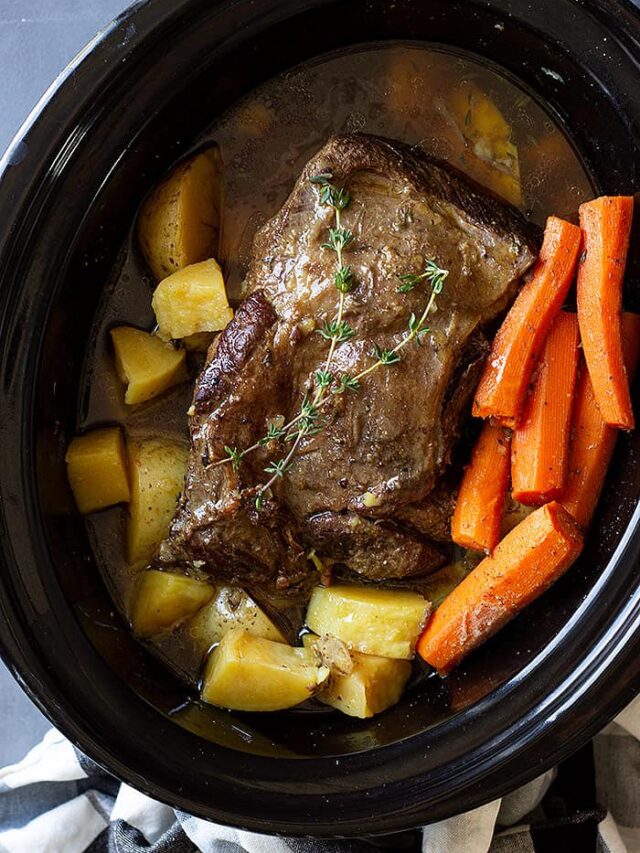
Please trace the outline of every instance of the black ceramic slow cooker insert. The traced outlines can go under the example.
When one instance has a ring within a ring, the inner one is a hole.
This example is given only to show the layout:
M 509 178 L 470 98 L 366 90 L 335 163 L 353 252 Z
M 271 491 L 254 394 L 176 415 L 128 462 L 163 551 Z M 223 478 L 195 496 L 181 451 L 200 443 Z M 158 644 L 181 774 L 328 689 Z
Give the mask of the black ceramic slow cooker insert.
M 449 0 L 151 0 L 137 4 L 98 36 L 45 96 L 0 164 L 0 644 L 4 658 L 31 697 L 80 748 L 128 783 L 193 814 L 259 831 L 326 836 L 384 833 L 439 819 L 484 803 L 528 780 L 575 749 L 629 701 L 640 685 L 640 597 L 639 556 L 640 433 L 621 438 L 603 499 L 581 560 L 554 588 L 450 676 L 445 703 L 439 679 L 427 679 L 395 708 L 368 722 L 310 713 L 267 715 L 261 723 L 221 712 L 204 738 L 174 722 L 179 693 L 169 674 L 133 640 L 117 617 L 97 573 L 85 531 L 66 484 L 63 453 L 77 421 L 80 370 L 101 290 L 142 196 L 220 111 L 269 77 L 325 52 L 385 40 L 408 40 L 463 50 L 502 69 L 535 95 L 566 128 L 598 192 L 629 194 L 640 189 L 640 17 L 631 2 L 554 0 L 536 2 Z M 640 310 L 639 246 L 632 246 L 627 308 Z

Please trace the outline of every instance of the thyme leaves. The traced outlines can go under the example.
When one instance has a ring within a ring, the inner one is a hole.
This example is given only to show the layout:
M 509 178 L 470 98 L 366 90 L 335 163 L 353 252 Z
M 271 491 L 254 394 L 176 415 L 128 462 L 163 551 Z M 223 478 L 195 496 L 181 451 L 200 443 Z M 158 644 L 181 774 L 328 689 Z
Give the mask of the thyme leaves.
M 270 475 L 266 483 L 256 488 L 255 505 L 257 512 L 263 508 L 266 497 L 275 483 L 283 478 L 290 469 L 295 455 L 303 439 L 318 434 L 323 430 L 322 411 L 329 401 L 339 395 L 359 392 L 363 378 L 380 369 L 396 365 L 402 361 L 401 351 L 412 342 L 421 345 L 422 339 L 429 331 L 427 323 L 429 315 L 435 308 L 436 297 L 442 292 L 449 271 L 440 267 L 434 260 L 426 260 L 423 271 L 398 274 L 398 293 L 409 293 L 426 281 L 430 286 L 430 294 L 424 309 L 419 316 L 411 312 L 406 331 L 398 343 L 390 348 L 374 343 L 371 364 L 354 376 L 348 373 L 336 374 L 333 363 L 336 347 L 353 339 L 355 334 L 354 329 L 344 318 L 346 297 L 357 285 L 351 266 L 344 263 L 343 253 L 354 242 L 354 233 L 343 225 L 341 215 L 352 200 L 346 188 L 335 186 L 331 173 L 323 173 L 310 177 L 310 182 L 317 190 L 319 203 L 333 209 L 333 223 L 328 229 L 328 239 L 320 246 L 336 255 L 336 268 L 332 280 L 339 296 L 336 312 L 332 320 L 327 320 L 316 332 L 330 345 L 323 365 L 314 372 L 312 390 L 304 395 L 298 413 L 286 424 L 281 416 L 270 421 L 265 435 L 245 450 L 229 446 L 224 447 L 225 455 L 215 465 L 230 464 L 234 472 L 238 472 L 245 457 L 254 450 L 278 442 L 289 449 L 281 458 L 272 460 L 264 468 L 265 473 Z

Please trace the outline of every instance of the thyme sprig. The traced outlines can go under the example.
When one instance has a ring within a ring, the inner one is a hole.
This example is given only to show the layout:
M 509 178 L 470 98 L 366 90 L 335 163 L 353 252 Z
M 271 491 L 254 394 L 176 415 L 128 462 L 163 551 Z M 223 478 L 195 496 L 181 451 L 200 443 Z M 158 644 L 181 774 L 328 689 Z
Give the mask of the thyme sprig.
M 327 340 L 332 340 L 335 338 L 338 343 L 349 341 L 355 333 L 348 323 L 335 320 L 331 322 L 325 322 L 322 328 L 316 331 L 324 338 Z
M 430 281 L 431 285 L 430 296 L 425 308 L 418 319 L 413 312 L 409 318 L 408 329 L 398 344 L 391 349 L 384 349 L 374 343 L 374 355 L 377 360 L 367 368 L 356 375 L 353 380 L 358 383 L 366 376 L 384 366 L 390 366 L 401 361 L 401 351 L 414 340 L 420 346 L 422 337 L 430 331 L 427 322 L 429 315 L 435 308 L 437 296 L 442 292 L 449 271 L 441 268 L 434 261 L 427 261 L 424 272 L 415 277 L 419 280 L 415 284 L 425 279 Z
M 341 394 L 350 391 L 354 392 L 359 390 L 360 386 L 359 380 L 355 377 L 353 377 L 345 373 L 341 375 L 341 376 L 336 386 L 332 388 L 332 394 Z
M 283 459 L 270 463 L 265 472 L 271 474 L 270 480 L 258 489 L 255 508 L 260 509 L 263 503 L 264 495 L 289 468 L 297 448 L 304 437 L 314 435 L 321 431 L 318 421 L 321 408 L 335 380 L 331 367 L 336 346 L 351 339 L 355 332 L 344 319 L 345 296 L 355 288 L 355 280 L 351 267 L 344 264 L 343 255 L 346 248 L 353 242 L 354 234 L 342 224 L 341 214 L 349 205 L 351 200 L 348 191 L 332 184 L 332 174 L 322 173 L 309 179 L 317 187 L 320 204 L 332 207 L 334 212 L 334 225 L 328 229 L 328 239 L 321 247 L 335 253 L 337 269 L 333 276 L 333 282 L 339 294 L 338 309 L 333 321 L 325 323 L 319 332 L 330 344 L 324 366 L 314 374 L 315 390 L 311 399 L 305 394 L 298 416 L 284 428 L 284 440 L 293 444 Z M 342 378 L 338 384 L 336 394 L 347 389 Z
M 398 275 L 397 277 L 402 284 L 396 289 L 401 293 L 411 292 L 422 280 L 427 279 L 431 282 L 432 288 L 436 291 L 436 295 L 440 293 L 444 285 L 444 281 L 448 275 L 448 271 L 440 268 L 433 260 L 426 260 L 424 271 L 418 274 L 413 273 Z
M 407 331 L 393 348 L 384 348 L 374 342 L 372 363 L 355 376 L 343 372 L 338 378 L 331 369 L 336 346 L 353 338 L 355 330 L 344 320 L 345 296 L 356 286 L 352 270 L 343 260 L 343 251 L 353 240 L 353 233 L 342 226 L 341 213 L 351 203 L 348 191 L 334 185 L 330 174 L 324 173 L 310 178 L 311 183 L 317 186 L 320 202 L 334 209 L 334 226 L 329 228 L 329 240 L 321 245 L 336 254 L 337 269 L 332 279 L 339 294 L 337 311 L 333 321 L 326 321 L 321 329 L 316 330 L 330 345 L 323 367 L 314 374 L 314 390 L 312 396 L 305 394 L 298 414 L 287 423 L 282 425 L 276 422 L 269 423 L 266 434 L 252 445 L 244 450 L 228 446 L 224 448 L 226 456 L 215 464 L 229 463 L 237 473 L 245 456 L 260 447 L 264 447 L 274 441 L 290 443 L 289 451 L 280 459 L 270 461 L 264 470 L 271 478 L 256 491 L 255 506 L 258 511 L 263 507 L 265 495 L 278 479 L 283 478 L 291 466 L 293 458 L 303 438 L 317 434 L 323 430 L 320 419 L 322 409 L 334 395 L 358 392 L 362 379 L 382 367 L 390 367 L 402 361 L 401 351 L 414 340 L 420 346 L 423 337 L 430 331 L 427 323 L 429 315 L 435 308 L 436 298 L 442 291 L 449 271 L 442 268 L 433 260 L 427 260 L 423 272 L 398 275 L 400 293 L 410 292 L 425 280 L 431 284 L 430 296 L 421 315 L 410 314 Z

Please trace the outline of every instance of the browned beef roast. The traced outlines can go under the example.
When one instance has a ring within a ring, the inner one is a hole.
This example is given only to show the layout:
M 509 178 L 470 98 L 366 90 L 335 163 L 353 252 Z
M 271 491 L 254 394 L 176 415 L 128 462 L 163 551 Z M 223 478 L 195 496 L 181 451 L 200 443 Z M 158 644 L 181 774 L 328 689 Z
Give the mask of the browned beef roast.
M 191 423 L 192 449 L 184 496 L 167 540 L 162 544 L 157 562 L 165 566 L 192 565 L 246 587 L 297 592 L 315 572 L 305 555 L 310 550 L 345 563 L 368 579 L 403 578 L 426 573 L 442 562 L 442 551 L 433 541 L 447 539 L 452 493 L 435 486 L 447 464 L 487 350 L 482 328 L 508 306 L 521 276 L 534 260 L 536 247 L 529 227 L 514 210 L 501 205 L 446 168 L 402 144 L 359 134 L 332 138 L 307 166 L 280 212 L 257 233 L 246 281 L 247 297 L 212 349 L 196 385 Z M 352 199 L 341 220 L 355 235 L 345 254 L 357 286 L 346 298 L 345 317 L 356 335 L 336 348 L 333 372 L 355 375 L 373 362 L 374 344 L 391 349 L 406 332 L 410 314 L 421 315 L 431 291 L 428 282 L 407 293 L 398 292 L 398 275 L 423 271 L 427 259 L 450 271 L 422 344 L 404 347 L 401 362 L 367 375 L 357 393 L 334 395 L 323 411 L 323 431 L 302 441 L 288 473 L 276 485 L 259 513 L 255 507 L 255 488 L 269 479 L 264 467 L 287 452 L 275 442 L 246 456 L 237 472 L 228 464 L 214 464 L 225 456 L 225 445 L 245 449 L 264 435 L 269 419 L 294 417 L 327 355 L 328 343 L 315 331 L 336 316 L 338 294 L 333 283 L 336 255 L 322 246 L 333 223 L 334 210 L 320 202 L 318 188 L 308 180 L 317 173 L 331 173 L 334 185 L 347 187 Z

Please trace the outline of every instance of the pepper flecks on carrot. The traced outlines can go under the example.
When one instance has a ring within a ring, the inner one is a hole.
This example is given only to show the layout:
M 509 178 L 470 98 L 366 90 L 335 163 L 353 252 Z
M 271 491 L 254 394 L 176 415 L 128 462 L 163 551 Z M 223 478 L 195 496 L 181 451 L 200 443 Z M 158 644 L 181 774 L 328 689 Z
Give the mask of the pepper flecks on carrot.
M 484 425 L 473 451 L 470 463 L 465 470 L 460 486 L 452 522 L 452 539 L 461 546 L 479 551 L 490 552 L 497 544 L 500 537 L 502 518 L 509 482 L 511 436 L 508 430 L 489 422 Z
M 581 244 L 581 233 L 579 227 L 553 216 L 547 220 L 542 247 L 530 279 L 522 288 L 496 336 L 474 399 L 473 414 L 477 417 L 496 419 L 505 426 L 518 426 L 533 369 L 541 351 L 550 326 L 561 308 L 573 279 Z
M 572 419 L 572 432 L 567 480 L 560 502 L 573 516 L 583 529 L 590 523 L 602 490 L 619 431 L 606 424 L 598 408 L 590 376 L 584 363 L 576 388 L 574 409 Z M 627 372 L 630 378 L 635 374 L 640 356 L 640 315 L 622 312 L 622 330 L 623 352 Z
M 536 506 L 560 498 L 565 482 L 568 463 L 571 421 L 578 362 L 578 323 L 576 314 L 560 312 L 553 323 L 543 349 L 538 373 L 533 390 L 525 404 L 521 424 L 515 431 L 512 442 L 511 467 L 512 493 L 514 499 L 523 504 Z
M 447 597 L 431 617 L 418 642 L 417 651 L 424 660 L 442 673 L 446 673 L 459 663 L 462 658 L 492 635 L 542 593 L 572 565 L 582 549 L 582 534 L 573 517 L 556 501 L 535 510 L 509 533 L 498 545 L 491 556 L 486 557 Z
M 629 390 L 629 384 L 623 356 L 621 328 L 622 289 L 634 204 L 631 196 L 605 196 L 580 205 L 579 214 L 585 249 L 578 269 L 577 288 L 577 302 L 580 331 L 584 353 L 596 401 L 605 422 L 614 427 L 629 430 L 635 426 Z

